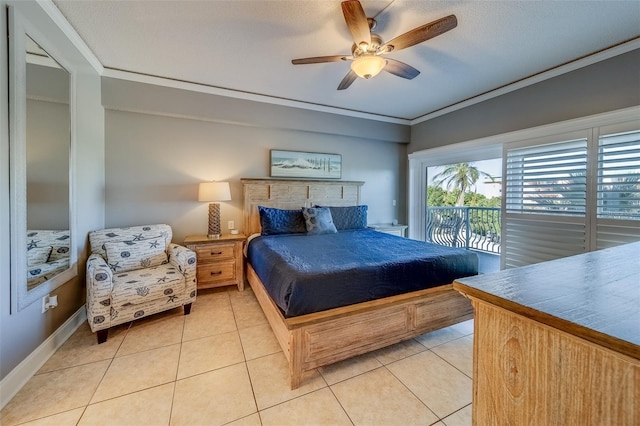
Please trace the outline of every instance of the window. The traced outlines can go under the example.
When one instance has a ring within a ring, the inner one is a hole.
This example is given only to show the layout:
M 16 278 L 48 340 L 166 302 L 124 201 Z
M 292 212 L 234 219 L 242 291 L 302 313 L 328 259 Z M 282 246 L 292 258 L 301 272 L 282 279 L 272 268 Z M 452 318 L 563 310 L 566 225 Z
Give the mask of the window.
M 625 109 L 468 141 L 409 154 L 409 237 L 417 239 L 425 239 L 427 179 L 426 168 L 435 165 L 503 157 L 502 181 L 501 241 L 501 268 L 520 266 L 610 247 L 640 240 L 640 119 L 640 106 Z
M 597 218 L 640 220 L 640 131 L 634 131 L 600 136 L 599 140 L 598 157 Z
M 505 187 L 503 245 L 503 268 L 522 266 L 640 240 L 640 121 L 623 124 L 589 129 L 542 138 L 505 144 Z
M 587 138 L 542 145 L 511 149 L 507 151 L 506 166 L 506 211 L 510 213 L 527 213 L 584 216 L 586 211 L 587 146 Z

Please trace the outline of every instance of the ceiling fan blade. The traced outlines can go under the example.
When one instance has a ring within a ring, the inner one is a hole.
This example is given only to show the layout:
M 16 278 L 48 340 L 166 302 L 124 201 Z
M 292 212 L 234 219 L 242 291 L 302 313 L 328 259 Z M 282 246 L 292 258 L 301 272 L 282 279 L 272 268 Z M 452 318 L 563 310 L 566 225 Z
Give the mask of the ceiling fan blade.
M 352 70 L 351 69 L 343 79 L 337 89 L 338 90 L 343 90 L 348 88 L 357 78 L 357 74 Z
M 363 8 L 358 0 L 342 1 L 342 8 L 344 17 L 347 25 L 353 37 L 354 42 L 358 47 L 362 43 L 371 44 L 371 38 L 369 24 Z
M 419 75 L 420 71 L 407 64 L 393 59 L 387 58 L 387 63 L 383 70 L 400 77 L 407 79 L 412 79 Z
M 306 64 L 320 63 L 331 62 L 335 62 L 346 61 L 352 59 L 352 56 L 340 55 L 333 56 L 328 56 L 314 57 L 295 59 L 291 61 L 293 65 Z
M 457 19 L 454 14 L 413 29 L 389 41 L 379 49 L 382 53 L 387 53 L 391 51 L 395 51 L 409 47 L 427 40 L 449 31 L 457 26 Z

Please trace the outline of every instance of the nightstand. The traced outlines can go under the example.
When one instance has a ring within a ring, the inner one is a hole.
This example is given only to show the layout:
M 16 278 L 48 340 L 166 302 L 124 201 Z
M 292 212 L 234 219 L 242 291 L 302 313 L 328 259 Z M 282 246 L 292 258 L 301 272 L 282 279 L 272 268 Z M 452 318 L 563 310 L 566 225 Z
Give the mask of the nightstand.
M 406 237 L 406 229 L 409 227 L 406 225 L 395 225 L 388 223 L 384 224 L 369 224 L 368 227 L 373 229 L 377 231 L 386 233 L 402 237 Z
M 243 246 L 246 240 L 246 236 L 242 234 L 233 235 L 227 234 L 215 239 L 211 239 L 204 235 L 195 235 L 187 236 L 184 241 L 184 246 L 196 252 L 197 258 L 197 289 L 205 289 L 230 285 L 237 285 L 240 291 L 244 291 L 244 279 Z

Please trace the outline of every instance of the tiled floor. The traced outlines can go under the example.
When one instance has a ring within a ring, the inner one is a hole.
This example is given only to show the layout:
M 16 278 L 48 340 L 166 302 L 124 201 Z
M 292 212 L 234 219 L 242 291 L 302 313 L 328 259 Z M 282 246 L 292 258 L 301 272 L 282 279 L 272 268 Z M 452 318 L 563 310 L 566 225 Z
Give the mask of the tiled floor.
M 308 374 L 300 388 L 293 391 L 289 389 L 287 363 L 251 290 L 241 292 L 230 288 L 226 290 L 200 293 L 189 316 L 184 316 L 180 308 L 111 329 L 106 344 L 98 345 L 87 324 L 80 327 L 0 413 L 0 424 L 59 425 L 393 425 L 471 425 L 471 418 L 473 322 L 469 321 L 381 350 L 319 369 Z

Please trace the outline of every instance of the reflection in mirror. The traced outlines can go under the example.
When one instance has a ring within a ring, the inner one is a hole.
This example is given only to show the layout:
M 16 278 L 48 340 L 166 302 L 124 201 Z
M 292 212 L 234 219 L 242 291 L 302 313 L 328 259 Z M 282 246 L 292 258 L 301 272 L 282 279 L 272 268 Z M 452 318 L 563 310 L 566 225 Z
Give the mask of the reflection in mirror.
M 27 231 L 27 290 L 31 290 L 69 268 L 69 154 L 70 142 L 69 73 L 47 54 L 37 43 L 27 36 L 26 41 L 26 113 L 26 169 Z

